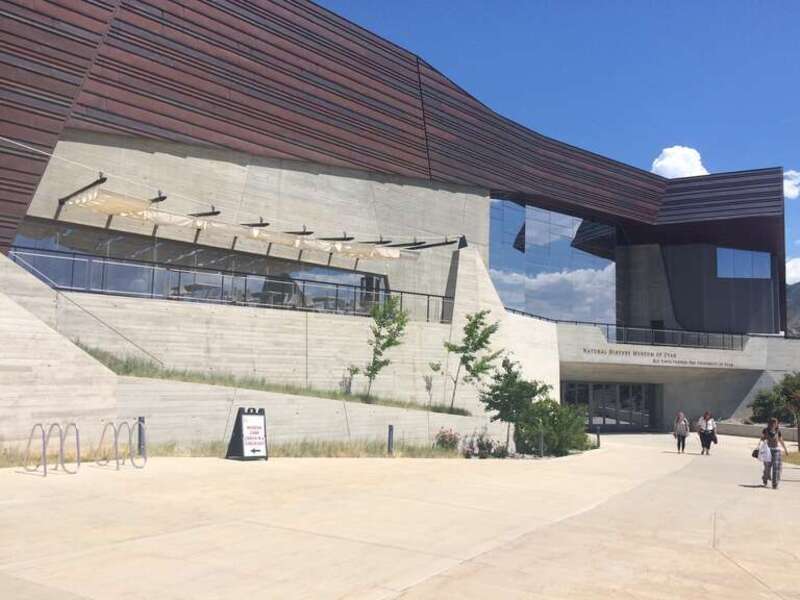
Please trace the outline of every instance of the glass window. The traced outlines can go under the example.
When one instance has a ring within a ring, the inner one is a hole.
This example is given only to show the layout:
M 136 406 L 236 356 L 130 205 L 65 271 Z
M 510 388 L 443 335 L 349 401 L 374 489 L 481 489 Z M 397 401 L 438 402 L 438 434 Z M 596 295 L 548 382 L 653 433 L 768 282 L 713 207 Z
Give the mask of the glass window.
M 771 279 L 771 254 L 764 252 L 726 248 L 716 248 L 717 277 L 721 278 L 766 279 Z
M 752 278 L 753 268 L 752 253 L 745 250 L 734 250 L 734 276 L 737 278 Z
M 734 277 L 734 252 L 732 249 L 724 248 L 717 248 L 717 277 L 724 278 L 730 278 Z
M 490 275 L 505 306 L 548 318 L 577 321 L 616 322 L 616 286 L 614 262 L 616 242 L 616 229 L 611 226 L 531 206 L 522 206 L 514 202 L 494 199 L 491 204 L 490 245 Z M 516 244 L 520 231 L 524 231 L 525 245 Z
M 761 279 L 771 279 L 771 257 L 769 253 L 763 252 L 753 252 L 753 277 Z

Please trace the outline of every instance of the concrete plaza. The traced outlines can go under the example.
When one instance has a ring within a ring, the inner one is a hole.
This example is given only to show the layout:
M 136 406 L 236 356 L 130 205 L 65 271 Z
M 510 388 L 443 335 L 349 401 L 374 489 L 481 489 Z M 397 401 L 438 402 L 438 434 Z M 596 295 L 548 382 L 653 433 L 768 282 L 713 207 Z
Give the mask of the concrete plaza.
M 700 456 L 694 437 L 685 456 L 675 455 L 671 437 L 663 435 L 605 436 L 602 449 L 567 458 L 537 461 L 341 459 L 277 459 L 264 463 L 242 463 L 211 459 L 154 458 L 144 471 L 104 469 L 88 463 L 77 476 L 54 474 L 44 479 L 11 469 L 0 470 L 0 598 L 11 600 L 276 598 L 416 599 L 421 598 L 648 598 L 800 598 L 800 468 L 785 464 L 783 486 L 777 491 L 759 488 L 758 463 L 749 456 L 753 441 L 723 436 L 711 457 Z

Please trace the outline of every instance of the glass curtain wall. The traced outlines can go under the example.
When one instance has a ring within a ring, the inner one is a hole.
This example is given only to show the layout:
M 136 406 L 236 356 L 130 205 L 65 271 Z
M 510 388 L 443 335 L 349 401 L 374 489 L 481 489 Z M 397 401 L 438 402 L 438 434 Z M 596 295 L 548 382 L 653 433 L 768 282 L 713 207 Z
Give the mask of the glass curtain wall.
M 800 189 L 800 173 L 796 171 L 785 171 L 784 175 L 787 192 L 785 203 L 785 218 L 786 264 L 779 267 L 785 268 L 786 280 L 786 300 L 787 336 L 800 339 L 800 197 L 798 193 Z
M 125 295 L 159 297 L 178 297 L 198 300 L 243 302 L 273 306 L 311 306 L 315 308 L 357 312 L 363 306 L 379 301 L 389 293 L 385 276 L 346 270 L 150 237 L 53 222 L 26 219 L 21 225 L 14 242 L 14 247 L 24 249 L 24 262 L 57 286 L 66 289 L 93 290 Z M 422 305 L 420 310 L 431 312 L 430 301 L 413 296 L 408 299 Z
M 588 322 L 615 323 L 617 317 L 615 266 L 614 259 L 617 235 L 615 227 L 531 206 L 524 206 L 511 201 L 493 199 L 491 205 L 490 242 L 490 274 L 502 300 L 507 307 L 550 319 Z
M 562 382 L 562 402 L 580 408 L 586 416 L 587 429 L 592 430 L 599 426 L 606 430 L 646 430 L 657 429 L 659 425 L 658 396 L 658 386 L 653 384 L 623 383 Z

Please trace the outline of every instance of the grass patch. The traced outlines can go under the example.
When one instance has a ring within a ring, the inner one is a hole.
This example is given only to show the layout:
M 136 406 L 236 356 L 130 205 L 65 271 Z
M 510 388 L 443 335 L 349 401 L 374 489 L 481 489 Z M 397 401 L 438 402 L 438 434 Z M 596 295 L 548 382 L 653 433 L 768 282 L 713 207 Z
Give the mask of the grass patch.
M 386 442 L 382 440 L 355 440 L 347 441 L 302 440 L 271 445 L 269 449 L 270 458 L 290 457 L 305 458 L 315 457 L 336 458 L 387 458 Z M 208 442 L 206 443 L 180 444 L 176 443 L 159 444 L 148 447 L 148 457 L 224 457 L 227 446 L 224 442 Z M 462 455 L 455 449 L 447 449 L 425 445 L 417 445 L 400 443 L 395 445 L 393 457 L 398 458 L 458 458 Z M 22 467 L 25 459 L 22 449 L 6 447 L 0 449 L 0 468 Z M 111 450 L 107 449 L 100 456 L 95 449 L 81 451 L 81 463 L 95 462 L 99 458 L 111 456 Z M 56 454 L 48 455 L 48 469 L 52 470 L 58 459 Z M 66 453 L 65 460 L 68 464 L 76 462 L 74 453 Z M 37 455 L 31 458 L 34 463 L 39 459 Z M 125 448 L 120 448 L 121 453 L 125 452 Z
M 790 454 L 783 454 L 783 460 L 791 464 L 796 465 L 800 465 L 800 452 L 794 449 L 787 443 L 787 448 L 791 449 L 790 450 Z M 791 444 L 794 445 L 796 448 L 796 444 Z
M 299 457 L 364 458 L 387 457 L 387 451 L 386 442 L 382 440 L 328 441 L 319 440 L 304 440 L 274 445 L 269 450 L 270 457 Z M 400 444 L 395 444 L 393 457 L 398 458 L 456 458 L 460 457 L 459 451 L 423 445 Z
M 346 394 L 340 391 L 319 389 L 289 384 L 281 384 L 268 381 L 262 377 L 248 376 L 240 376 L 228 373 L 213 373 L 164 367 L 150 360 L 131 356 L 119 356 L 113 353 L 75 341 L 79 347 L 118 375 L 126 376 L 172 380 L 193 383 L 231 387 L 322 398 L 351 402 L 355 402 L 408 409 L 428 411 L 428 405 L 415 402 L 361 394 Z M 437 404 L 430 407 L 431 412 L 445 413 L 463 416 L 472 416 L 468 410 L 443 404 Z

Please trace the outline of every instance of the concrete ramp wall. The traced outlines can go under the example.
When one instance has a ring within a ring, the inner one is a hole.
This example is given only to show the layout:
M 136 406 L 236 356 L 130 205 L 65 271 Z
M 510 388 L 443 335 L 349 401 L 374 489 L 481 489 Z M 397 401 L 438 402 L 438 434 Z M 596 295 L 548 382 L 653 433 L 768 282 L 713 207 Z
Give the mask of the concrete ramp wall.
M 25 442 L 33 424 L 39 422 L 64 424 L 71 421 L 79 422 L 83 444 L 95 443 L 104 422 L 116 416 L 116 375 L 97 362 L 41 320 L 9 298 L 7 294 L 0 292 L 0 445 L 18 445 Z
M 228 442 L 237 408 L 241 406 L 265 408 L 267 413 L 269 443 L 281 443 L 307 439 L 340 441 L 385 439 L 388 424 L 395 425 L 395 440 L 418 444 L 428 444 L 440 428 L 452 428 L 464 436 L 485 430 L 497 440 L 505 440 L 505 424 L 489 423 L 485 417 L 469 417 L 319 398 L 163 380 L 121 377 L 119 387 L 119 411 L 122 418 L 145 417 L 150 442 L 156 444 L 170 442 L 189 444 L 196 442 Z

